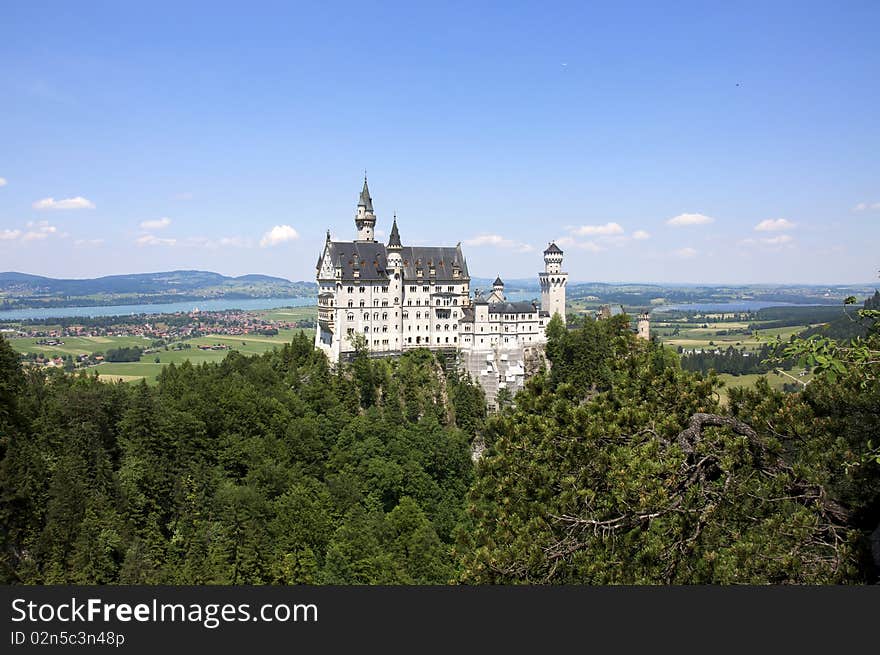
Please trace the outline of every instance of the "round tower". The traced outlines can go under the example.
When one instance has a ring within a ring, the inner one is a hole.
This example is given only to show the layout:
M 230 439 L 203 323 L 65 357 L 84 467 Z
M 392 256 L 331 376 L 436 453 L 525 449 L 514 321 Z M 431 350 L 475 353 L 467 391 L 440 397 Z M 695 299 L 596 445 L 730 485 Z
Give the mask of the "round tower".
M 356 225 L 358 232 L 357 241 L 361 241 L 374 242 L 374 231 L 376 220 L 368 187 L 366 175 L 365 175 L 363 188 L 360 195 L 355 220 Z
M 565 290 L 569 274 L 562 271 L 563 251 L 552 241 L 544 252 L 545 270 L 539 274 L 539 280 L 542 295 L 541 308 L 551 316 L 558 313 L 564 322 L 566 317 L 565 308 L 566 303 Z
M 648 312 L 643 312 L 638 315 L 637 328 L 637 336 L 642 339 L 650 340 L 650 316 Z

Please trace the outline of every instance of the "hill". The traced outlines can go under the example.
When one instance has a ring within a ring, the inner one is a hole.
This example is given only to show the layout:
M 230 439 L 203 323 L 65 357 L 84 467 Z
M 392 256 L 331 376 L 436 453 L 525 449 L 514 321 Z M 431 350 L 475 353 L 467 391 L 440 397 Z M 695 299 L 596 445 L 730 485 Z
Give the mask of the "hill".
M 95 306 L 135 302 L 148 304 L 157 303 L 220 298 L 237 299 L 270 297 L 291 297 L 315 294 L 315 283 L 302 281 L 292 282 L 283 278 L 254 274 L 231 277 L 212 272 L 191 270 L 105 276 L 91 279 L 57 279 L 18 272 L 0 272 L 0 309 L 36 307 Z

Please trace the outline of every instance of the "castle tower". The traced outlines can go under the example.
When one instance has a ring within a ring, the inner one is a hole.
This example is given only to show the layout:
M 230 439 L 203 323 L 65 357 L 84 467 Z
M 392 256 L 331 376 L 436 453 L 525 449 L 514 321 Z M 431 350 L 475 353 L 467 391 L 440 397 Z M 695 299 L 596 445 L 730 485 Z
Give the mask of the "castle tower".
M 374 242 L 374 231 L 376 220 L 368 187 L 366 175 L 365 175 L 363 188 L 359 199 L 355 221 L 358 232 L 357 241 L 365 242 Z
M 504 302 L 506 299 L 504 293 L 504 284 L 499 275 L 494 282 L 492 287 L 492 291 L 488 299 L 489 303 Z
M 639 313 L 637 324 L 637 336 L 642 339 L 650 340 L 650 316 L 648 312 Z
M 387 248 L 387 260 L 389 269 L 400 269 L 402 266 L 402 245 L 396 220 L 396 214 L 395 212 L 392 227 Z
M 544 253 L 545 271 L 538 274 L 541 288 L 541 309 L 549 314 L 551 319 L 557 312 L 565 322 L 565 289 L 569 274 L 562 271 L 563 251 L 552 241 Z

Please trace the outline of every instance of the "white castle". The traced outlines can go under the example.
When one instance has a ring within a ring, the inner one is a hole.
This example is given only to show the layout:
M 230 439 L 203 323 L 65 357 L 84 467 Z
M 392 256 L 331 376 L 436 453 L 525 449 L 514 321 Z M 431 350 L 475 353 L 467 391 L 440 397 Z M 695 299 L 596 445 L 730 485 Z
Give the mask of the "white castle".
M 524 372 L 524 355 L 529 348 L 546 342 L 545 330 L 550 318 L 557 313 L 565 320 L 565 297 L 568 274 L 562 271 L 563 251 L 552 242 L 544 252 L 545 270 L 539 274 L 542 302 L 510 302 L 505 297 L 503 283 L 499 277 L 486 297 L 477 291 L 471 298 L 470 277 L 460 243 L 453 247 L 403 246 L 395 216 L 387 245 L 374 240 L 376 219 L 366 177 L 356 211 L 357 238 L 353 241 L 332 241 L 329 232 L 317 265 L 318 301 L 319 313 L 315 344 L 333 363 L 353 352 L 358 341 L 373 354 L 392 354 L 418 348 L 458 351 L 467 370 L 479 377 L 493 377 L 491 387 L 520 386 Z

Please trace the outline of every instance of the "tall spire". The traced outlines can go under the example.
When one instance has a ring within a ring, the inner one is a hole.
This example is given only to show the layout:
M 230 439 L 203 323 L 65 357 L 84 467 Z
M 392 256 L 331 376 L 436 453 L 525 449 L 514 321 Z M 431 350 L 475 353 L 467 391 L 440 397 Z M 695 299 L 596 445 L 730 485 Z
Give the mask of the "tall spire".
M 361 190 L 358 206 L 360 207 L 364 207 L 366 211 L 372 213 L 373 211 L 372 200 L 369 191 L 367 182 L 366 171 L 365 172 L 364 183 L 362 191 Z
M 401 248 L 402 244 L 400 238 L 398 227 L 396 221 L 396 212 L 395 212 L 391 231 L 388 244 L 388 248 Z

